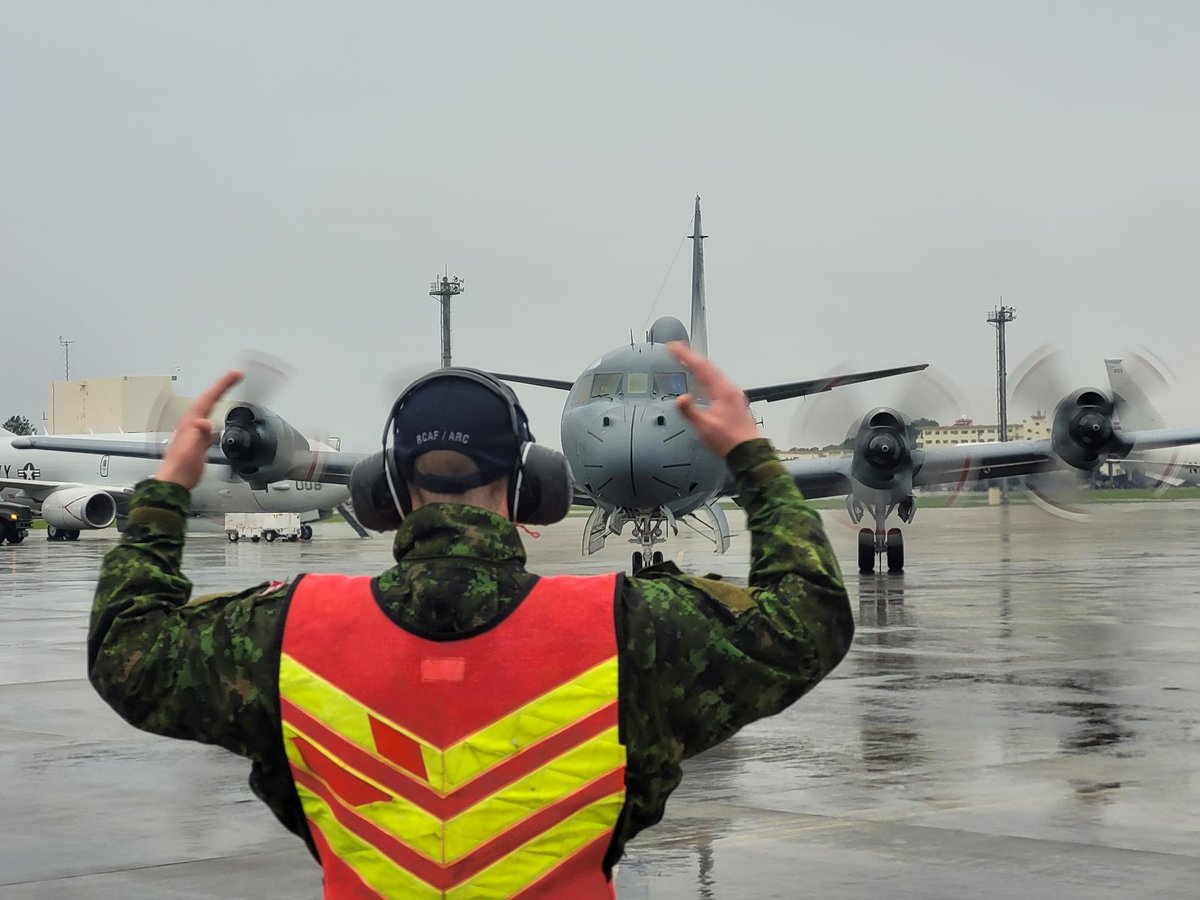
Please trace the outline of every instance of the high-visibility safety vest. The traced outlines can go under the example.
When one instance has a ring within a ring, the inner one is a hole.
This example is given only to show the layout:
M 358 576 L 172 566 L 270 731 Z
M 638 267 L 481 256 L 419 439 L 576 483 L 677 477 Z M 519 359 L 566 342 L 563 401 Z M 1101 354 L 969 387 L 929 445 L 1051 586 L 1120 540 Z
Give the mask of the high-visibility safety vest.
M 624 802 L 625 751 L 618 730 L 618 649 L 614 614 L 616 577 L 543 577 L 507 616 L 487 630 L 455 640 L 429 640 L 406 631 L 383 613 L 368 578 L 307 575 L 296 584 L 285 620 L 279 678 L 283 739 L 297 790 L 324 869 L 326 898 L 613 898 L 614 892 L 601 867 Z

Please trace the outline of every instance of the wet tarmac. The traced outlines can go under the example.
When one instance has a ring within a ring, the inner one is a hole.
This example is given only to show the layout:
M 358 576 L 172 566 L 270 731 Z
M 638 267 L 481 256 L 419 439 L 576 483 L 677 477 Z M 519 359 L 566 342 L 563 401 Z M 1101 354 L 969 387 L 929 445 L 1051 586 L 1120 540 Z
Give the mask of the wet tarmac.
M 788 712 L 750 727 L 722 746 L 692 761 L 662 823 L 633 842 L 617 878 L 621 899 L 766 898 L 1039 898 L 1196 897 L 1200 873 L 1200 503 L 1103 505 L 1086 524 L 1061 523 L 1031 508 L 922 511 L 908 534 L 908 572 L 902 577 L 853 573 L 855 533 L 836 512 L 825 516 L 847 574 L 858 623 L 855 647 L 834 675 Z M 320 895 L 319 871 L 297 840 L 282 830 L 246 787 L 248 764 L 219 750 L 145 735 L 125 725 L 94 696 L 84 676 L 84 640 L 95 572 L 115 534 L 89 535 L 75 544 L 47 544 L 36 532 L 20 547 L 0 546 L 0 898 L 314 898 Z M 377 572 L 391 559 L 387 540 L 357 541 L 344 526 L 323 526 L 312 544 L 227 544 L 222 536 L 199 536 L 189 544 L 187 568 L 201 591 L 239 588 L 303 571 Z M 627 545 L 615 543 L 588 560 L 577 556 L 584 519 L 575 517 L 528 540 L 532 568 L 541 572 L 600 571 L 627 565 Z M 739 534 L 726 557 L 713 556 L 701 538 L 682 535 L 664 548 L 687 569 L 745 578 L 748 540 Z

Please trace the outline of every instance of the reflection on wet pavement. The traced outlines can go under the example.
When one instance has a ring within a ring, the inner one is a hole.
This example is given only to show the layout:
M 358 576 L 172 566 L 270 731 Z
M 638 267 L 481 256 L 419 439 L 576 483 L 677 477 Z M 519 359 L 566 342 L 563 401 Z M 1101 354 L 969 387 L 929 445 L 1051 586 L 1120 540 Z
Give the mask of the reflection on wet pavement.
M 1200 880 L 1200 552 L 1200 504 L 1101 507 L 1090 522 L 1072 527 L 1027 508 L 924 511 L 907 536 L 909 569 L 903 576 L 845 574 L 859 626 L 853 650 L 835 674 L 797 705 L 693 761 L 661 824 L 636 840 L 617 874 L 620 898 L 860 897 L 1192 897 Z M 112 537 L 90 535 L 75 544 L 50 545 L 35 539 L 0 553 L 0 897 L 317 897 L 320 872 L 246 788 L 247 764 L 215 749 L 149 737 L 126 727 L 93 696 L 83 677 L 83 647 L 94 572 Z M 388 564 L 390 547 L 384 539 L 360 542 L 331 525 L 310 545 L 233 545 L 206 536 L 189 545 L 188 566 L 202 591 L 239 588 L 303 571 L 375 572 Z M 625 563 L 626 547 L 616 542 L 588 560 L 577 557 L 579 518 L 527 539 L 533 568 L 545 572 L 604 571 Z M 666 548 L 685 569 L 745 579 L 747 540 L 740 534 L 726 557 L 713 556 L 701 540 L 683 536 Z M 855 534 L 832 512 L 825 520 L 842 560 L 853 561 Z

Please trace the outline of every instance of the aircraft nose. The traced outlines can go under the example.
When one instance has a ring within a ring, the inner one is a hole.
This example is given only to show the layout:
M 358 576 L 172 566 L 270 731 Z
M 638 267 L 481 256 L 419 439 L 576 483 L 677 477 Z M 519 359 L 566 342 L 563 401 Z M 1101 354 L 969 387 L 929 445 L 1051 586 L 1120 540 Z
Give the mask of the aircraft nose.
M 640 404 L 614 405 L 595 416 L 589 424 L 581 447 L 582 483 L 587 490 L 607 503 L 623 508 L 644 509 L 663 505 L 686 494 L 694 488 L 691 468 L 696 439 L 672 403 L 666 401 Z

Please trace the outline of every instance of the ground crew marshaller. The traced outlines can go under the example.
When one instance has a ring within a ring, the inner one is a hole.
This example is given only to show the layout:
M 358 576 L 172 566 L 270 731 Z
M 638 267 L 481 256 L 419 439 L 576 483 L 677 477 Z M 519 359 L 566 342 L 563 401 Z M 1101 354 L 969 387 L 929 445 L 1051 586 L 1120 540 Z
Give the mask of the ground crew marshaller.
M 627 575 L 541 577 L 526 570 L 524 550 L 513 520 L 553 488 L 536 468 L 527 418 L 510 389 L 473 370 L 441 370 L 408 389 L 393 409 L 384 441 L 381 490 L 396 503 L 395 565 L 376 577 L 309 575 L 236 593 L 191 598 L 192 583 L 180 572 L 190 491 L 200 480 L 212 435 L 211 407 L 240 377 L 230 372 L 199 399 L 180 423 L 155 478 L 136 487 L 123 540 L 103 561 L 90 624 L 88 662 L 91 683 L 122 718 L 149 732 L 219 745 L 252 761 L 251 787 L 287 828 L 303 838 L 323 867 L 326 898 L 612 898 L 612 870 L 629 840 L 662 817 L 666 800 L 681 780 L 681 762 L 793 703 L 835 667 L 850 647 L 854 622 L 840 572 L 817 513 L 808 506 L 767 441 L 760 438 L 742 392 L 701 355 L 677 343 L 671 350 L 693 372 L 709 400 L 680 397 L 677 403 L 701 441 L 725 459 L 746 513 L 752 553 L 747 587 L 683 573 L 670 561 Z

